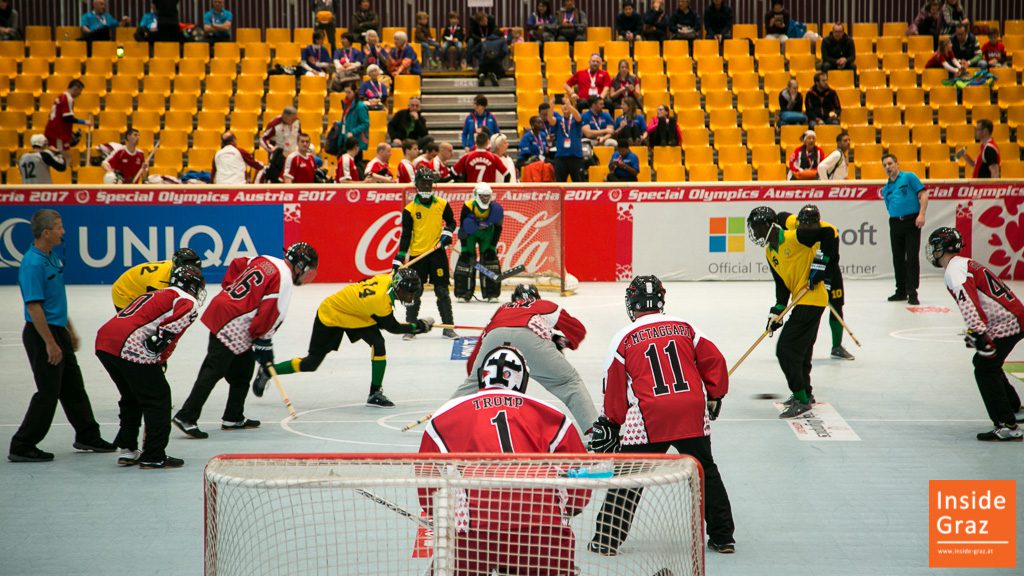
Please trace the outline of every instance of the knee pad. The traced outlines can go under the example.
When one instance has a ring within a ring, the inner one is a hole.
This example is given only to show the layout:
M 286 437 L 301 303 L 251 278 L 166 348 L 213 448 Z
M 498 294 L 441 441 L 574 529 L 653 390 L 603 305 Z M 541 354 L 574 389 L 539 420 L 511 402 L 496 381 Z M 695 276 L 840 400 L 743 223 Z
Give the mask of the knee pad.
M 463 252 L 457 260 L 453 276 L 455 296 L 458 298 L 467 298 L 472 297 L 474 289 L 474 266 L 476 262 L 476 255 L 468 252 Z
M 480 278 L 482 296 L 485 298 L 496 298 L 500 295 L 501 287 L 500 281 L 490 279 L 481 273 Z M 489 253 L 483 257 L 482 265 L 489 271 L 499 276 L 501 273 L 501 267 L 496 255 L 497 254 Z

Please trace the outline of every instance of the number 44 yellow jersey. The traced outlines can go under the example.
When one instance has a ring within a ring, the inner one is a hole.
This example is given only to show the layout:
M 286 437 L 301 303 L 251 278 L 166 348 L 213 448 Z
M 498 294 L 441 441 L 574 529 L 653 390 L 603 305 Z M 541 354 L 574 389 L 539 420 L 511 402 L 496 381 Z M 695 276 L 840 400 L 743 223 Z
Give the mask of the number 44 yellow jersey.
M 324 300 L 319 307 L 317 313 L 320 320 L 325 326 L 344 328 L 362 328 L 377 324 L 375 317 L 380 318 L 387 317 L 393 313 L 393 299 L 390 292 L 393 275 L 389 273 L 379 275 L 347 286 Z
M 173 266 L 172 260 L 165 260 L 140 264 L 129 269 L 119 277 L 112 287 L 112 297 L 114 305 L 118 310 L 125 308 L 133 301 L 146 292 L 167 288 L 170 284 L 170 277 Z

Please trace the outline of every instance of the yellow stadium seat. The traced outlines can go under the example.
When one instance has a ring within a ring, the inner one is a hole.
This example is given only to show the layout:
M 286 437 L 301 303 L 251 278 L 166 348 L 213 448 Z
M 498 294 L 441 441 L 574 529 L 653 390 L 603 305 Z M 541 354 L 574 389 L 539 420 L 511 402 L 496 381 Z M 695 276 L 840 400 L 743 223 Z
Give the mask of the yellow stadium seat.
M 987 105 L 991 103 L 991 92 L 989 86 L 985 85 L 981 86 L 968 86 L 962 90 L 962 105 L 969 110 L 978 105 Z
M 553 87 L 559 94 L 562 90 L 562 86 L 569 80 L 573 73 L 571 61 L 566 57 L 549 57 L 545 59 L 545 75 L 548 80 L 549 93 Z
M 697 61 L 697 74 L 702 77 L 709 75 L 724 74 L 724 59 L 717 57 L 707 57 L 701 60 Z
M 974 123 L 981 119 L 987 119 L 998 125 L 1000 121 L 1000 115 L 999 106 L 992 104 L 985 105 L 976 105 L 971 110 L 971 122 Z
M 237 112 L 258 113 L 263 110 L 262 94 L 247 94 L 239 93 L 235 95 L 234 102 L 233 111 Z
M 53 38 L 51 28 L 48 26 L 25 26 L 25 37 L 26 41 L 39 41 L 50 42 Z
M 756 78 L 755 69 L 755 63 L 752 57 L 748 56 L 738 56 L 728 61 L 728 73 L 731 77 L 735 77 L 739 75 L 750 74 Z
M 691 182 L 716 182 L 719 180 L 718 175 L 718 167 L 713 164 L 688 164 L 686 167 L 689 174 L 689 178 Z
M 280 44 L 273 45 L 274 55 L 273 59 L 274 63 L 284 66 L 294 66 L 300 63 L 302 46 L 295 44 Z
M 880 107 L 889 107 L 893 106 L 893 91 L 887 88 L 877 88 L 869 90 L 865 93 L 865 106 L 869 109 Z
M 243 71 L 247 65 L 266 76 L 266 64 L 270 61 L 271 51 L 270 44 L 260 43 L 254 43 L 252 44 L 246 44 L 241 46 L 244 53 L 244 58 L 242 62 Z
M 193 129 L 193 120 L 196 113 L 186 110 L 176 110 L 172 109 L 167 112 L 164 117 L 165 125 L 165 129 L 170 129 L 183 131 L 187 133 L 191 133 Z
M 50 76 L 50 61 L 44 58 L 38 57 L 30 57 L 23 62 L 21 76 L 30 76 L 44 78 Z M 68 62 L 78 62 L 80 66 L 80 61 L 69 58 Z M 59 88 L 64 88 L 65 84 Z
M 304 92 L 299 94 L 298 99 L 298 110 L 305 112 L 313 112 L 315 111 L 323 113 L 325 109 L 325 102 L 324 95 L 311 92 Z
M 77 59 L 70 58 L 68 59 L 59 59 L 54 62 L 54 67 L 53 76 L 57 78 L 68 79 L 80 78 L 83 74 L 82 69 L 82 62 Z
M 23 116 L 34 113 L 36 104 L 36 97 L 29 93 L 11 93 L 6 99 L 8 111 L 20 113 Z M 0 122 L 0 126 L 9 127 L 14 126 L 5 122 Z M 49 109 L 41 110 L 41 112 L 49 113 Z M 33 123 L 34 128 L 37 125 Z
M 943 69 L 925 69 L 921 74 L 920 86 L 930 91 L 939 88 L 946 88 L 942 82 L 948 78 L 948 73 Z
M 294 95 L 296 90 L 295 77 L 284 75 L 276 75 L 269 78 L 269 84 L 268 93 L 273 94 L 283 94 Z
M 15 111 L 9 109 L 0 113 L 0 125 L 4 126 L 5 130 L 16 136 L 17 135 L 23 133 L 27 130 L 28 118 L 26 112 L 22 111 Z M 18 148 L 16 141 L 13 145 L 7 146 L 0 146 L 4 148 Z
M 908 55 L 900 53 L 887 53 L 882 56 L 882 69 L 888 70 L 890 74 L 894 71 L 899 70 L 905 70 L 910 69 L 910 63 Z
M 759 75 L 763 77 L 773 73 L 782 73 L 789 77 L 789 73 L 785 71 L 786 62 L 784 58 L 781 54 L 774 54 L 770 55 L 764 55 L 756 57 L 756 61 Z
M 811 54 L 812 42 L 808 39 L 798 38 L 800 39 L 791 39 L 787 40 L 784 46 L 787 56 L 794 54 Z M 814 31 L 813 29 L 816 25 L 808 23 L 808 31 Z
M 231 109 L 230 102 L 231 94 L 217 93 L 205 93 L 203 96 L 202 105 L 199 109 L 215 113 L 226 113 Z
M 851 138 L 851 143 L 855 145 L 862 144 L 872 144 L 876 142 L 876 128 L 873 126 L 851 126 L 847 130 Z
M 857 86 L 862 92 L 872 88 L 883 88 L 887 86 L 886 72 L 879 70 L 860 71 Z
M 264 92 L 264 78 L 257 76 L 239 76 L 237 80 L 237 95 L 250 94 L 262 96 Z
M 681 164 L 682 160 L 681 154 L 682 150 L 680 147 L 670 146 L 659 146 L 657 147 L 653 147 L 653 155 L 652 159 L 655 164 Z
M 613 37 L 613 32 L 611 27 L 600 27 L 592 26 L 587 28 L 587 37 L 589 40 L 598 42 L 603 44 L 612 41 Z
M 138 95 L 137 109 L 141 111 L 154 111 L 163 112 L 166 108 L 166 97 L 161 93 L 144 92 Z
M 741 145 L 724 145 L 715 147 L 718 155 L 718 166 L 724 166 L 732 164 L 747 164 L 747 149 Z
M 801 142 L 803 134 L 807 131 L 808 126 L 804 125 L 784 125 L 779 128 L 780 135 L 779 138 L 780 145 L 784 151 L 789 149 L 797 145 Z
M 894 36 L 888 36 L 884 35 L 878 38 L 875 43 L 875 49 L 876 53 L 882 55 L 890 53 L 902 53 L 903 51 L 904 39 L 902 35 Z
M 757 24 L 740 24 L 738 23 L 733 25 L 733 38 L 738 39 L 756 39 L 758 36 L 758 28 Z
M 104 109 L 107 110 L 122 111 L 130 114 L 134 106 L 133 98 L 130 94 L 122 93 L 109 93 L 104 99 Z
M 905 109 L 910 106 L 923 106 L 925 103 L 925 91 L 921 88 L 913 88 L 907 87 L 899 90 L 896 95 L 896 104 L 901 109 Z
M 771 126 L 743 126 L 747 136 L 748 147 L 751 143 L 756 144 L 774 144 L 776 139 L 776 129 Z
M 1010 128 L 1007 124 L 1003 123 L 998 123 L 994 125 L 993 138 L 998 142 L 1005 142 L 1010 141 Z
M 723 42 L 722 56 L 729 62 L 738 57 L 745 58 L 750 56 L 750 43 L 744 39 L 739 39 L 734 37 L 734 39 L 728 39 Z M 666 52 L 666 54 L 673 54 L 673 52 Z M 711 42 L 718 42 L 713 40 Z M 717 47 L 716 52 L 717 55 Z
M 638 41 L 634 43 L 633 52 L 634 58 L 638 60 L 644 58 L 661 58 L 660 44 L 655 41 Z M 545 53 L 547 50 L 547 46 L 551 43 L 545 43 Z
M 51 63 L 56 60 L 57 50 L 57 44 L 48 41 L 44 42 L 30 41 L 25 44 L 28 50 L 28 58 L 25 60 L 26 64 L 29 60 L 39 60 L 44 62 Z M 81 61 L 84 58 L 76 58 Z
M 578 67 L 581 65 L 588 65 L 590 57 L 595 53 L 600 54 L 600 43 L 590 40 L 578 41 L 573 44 L 573 60 L 578 63 Z
M 840 126 L 820 124 L 815 126 L 814 130 L 815 132 L 818 146 L 825 148 L 831 147 L 834 142 L 837 135 L 844 130 Z
M 841 124 L 844 128 L 848 128 L 851 126 L 860 126 L 868 124 L 868 109 L 860 107 L 844 107 L 842 113 L 841 120 Z
M 101 166 L 87 166 L 77 168 L 77 184 L 103 184 L 106 171 Z
M 194 77 L 198 79 L 202 79 L 206 77 L 206 62 L 199 60 L 192 60 L 184 59 L 179 64 L 178 72 L 179 76 L 183 76 Z M 187 47 L 194 44 L 186 44 Z
M 294 105 L 294 97 L 292 94 L 268 93 L 265 100 L 265 109 L 269 112 L 273 112 L 275 115 L 280 113 L 283 108 Z
M 920 125 L 931 125 L 933 122 L 933 111 L 929 106 L 920 105 L 907 106 L 904 110 L 904 123 L 912 127 Z
M 866 180 L 883 180 L 887 178 L 885 171 L 880 162 L 876 160 L 870 162 L 857 164 L 856 168 L 859 170 L 859 178 Z
M 172 150 L 180 152 L 184 152 L 188 147 L 188 142 L 189 132 L 184 130 L 172 129 L 165 129 L 159 133 L 160 150 Z
M 677 91 L 673 89 L 672 93 L 673 97 L 673 107 L 677 112 L 685 110 L 693 110 L 702 111 L 702 102 L 700 93 L 689 90 L 681 90 Z
M 686 166 L 698 164 L 714 164 L 714 150 L 708 146 L 706 141 L 703 145 L 688 146 L 683 148 L 683 152 Z
M 304 76 L 300 78 L 300 92 L 309 92 L 317 94 L 321 96 L 325 96 L 327 92 L 327 78 L 316 76 Z M 396 83 L 396 91 L 402 90 L 403 86 L 409 82 L 404 80 L 407 78 L 414 79 L 416 84 L 418 93 L 419 76 L 400 76 L 395 79 Z
M 953 106 L 957 106 L 957 90 L 953 87 L 942 86 L 930 89 L 928 93 L 929 97 L 929 104 L 932 108 L 937 110 L 944 107 Z
M 787 178 L 787 174 L 788 170 L 786 165 L 777 162 L 775 163 L 766 163 L 757 167 L 757 181 L 785 181 Z
M 752 164 L 759 169 L 762 165 L 778 164 L 781 160 L 780 150 L 778 146 L 773 143 L 765 143 L 763 144 L 755 144 L 750 147 L 751 159 Z
M 930 36 L 910 36 L 906 38 L 907 46 L 907 53 L 934 52 L 933 38 Z
M 702 40 L 698 39 L 693 42 L 692 58 L 699 63 L 703 59 L 716 59 L 720 58 L 718 41 L 713 39 L 707 40 Z M 666 50 L 666 54 L 685 54 L 686 50 L 684 46 L 683 50 L 676 50 L 672 51 Z
M 240 44 L 260 43 L 263 41 L 261 28 L 239 28 L 235 30 L 236 41 Z
M 835 89 L 842 88 L 850 88 L 854 87 L 854 73 L 850 70 L 832 70 L 828 72 L 828 80 L 829 86 Z
M 931 143 L 920 147 L 920 160 L 925 163 L 946 162 L 951 162 L 950 150 L 949 147 L 941 143 Z
M 168 110 L 183 111 L 193 114 L 198 110 L 198 94 L 189 92 L 177 92 L 170 95 Z
M 720 73 L 709 74 L 700 76 L 700 91 L 706 96 L 712 93 L 728 93 L 728 78 L 724 73 Z
M 543 49 L 544 60 L 546 61 L 550 59 L 568 59 L 570 55 L 569 42 L 558 41 L 556 42 L 544 42 Z
M 79 41 L 77 40 L 61 41 L 57 43 L 58 50 L 62 59 L 73 59 L 84 60 L 87 56 L 87 43 Z
M 765 105 L 765 94 L 757 90 L 747 90 L 736 93 L 737 109 L 744 114 L 751 111 L 763 110 L 767 112 L 768 109 Z
M 687 149 L 692 146 L 709 147 L 710 143 L 710 138 L 709 131 L 705 128 L 701 126 L 695 126 L 682 130 L 682 145 Z
M 198 77 L 186 76 L 179 76 L 174 79 L 172 94 L 172 96 L 179 94 L 186 94 L 198 96 L 202 92 L 201 81 Z
M 754 54 L 755 58 L 759 59 L 763 56 L 771 56 L 781 54 L 781 44 L 777 39 L 758 38 L 753 41 L 754 47 Z
M 959 166 L 955 163 L 947 160 L 943 162 L 932 162 L 928 163 L 928 177 L 932 179 L 947 179 L 954 180 L 960 178 L 960 173 Z
M 536 42 L 521 42 L 513 45 L 513 55 L 515 60 L 518 60 L 522 58 L 536 59 L 540 59 L 540 52 L 539 51 L 540 43 Z
M 911 141 L 916 144 L 922 147 L 934 144 L 938 144 L 942 143 L 941 128 L 935 125 L 918 125 L 911 128 Z
M 611 42 L 603 43 L 604 52 L 603 54 L 604 58 L 608 63 L 609 73 L 617 69 L 619 60 L 630 60 L 629 42 L 613 41 Z
M 669 75 L 671 90 L 673 94 L 683 92 L 696 92 L 697 78 L 695 75 L 691 74 L 682 73 L 674 75 L 670 73 Z
M 788 57 L 789 66 L 790 72 L 809 71 L 814 71 L 816 67 L 816 58 L 811 54 L 795 54 Z
M 937 124 L 944 128 L 954 127 L 959 125 L 966 124 L 966 110 L 956 104 L 943 106 L 938 109 L 938 119 Z
M 919 86 L 918 77 L 916 71 L 912 70 L 903 69 L 899 70 L 892 70 L 889 74 L 889 84 L 890 88 L 897 90 L 905 88 L 915 88 Z
M 907 26 L 906 22 L 884 22 L 882 25 L 882 36 L 897 36 L 899 37 L 906 36 L 907 30 Z
M 658 106 L 664 105 L 669 109 L 671 109 L 670 95 L 666 92 L 652 92 L 644 96 L 644 109 L 649 112 L 647 116 L 652 117 Z
M 141 132 L 158 132 L 161 128 L 162 111 L 148 110 L 138 110 L 133 113 L 131 117 L 131 126 Z
M 175 169 L 175 172 L 181 168 L 182 162 L 183 150 L 166 146 L 161 142 L 161 146 L 154 154 L 154 166 L 171 167 Z
M 1007 162 L 1002 164 L 1001 165 L 1001 172 L 1000 177 L 1004 179 L 1019 179 L 1024 178 L 1024 163 L 1018 162 Z
M 127 127 L 127 112 L 123 111 L 104 110 L 98 114 L 98 125 L 104 129 L 109 130 L 114 130 L 120 132 L 124 132 Z
M 204 89 L 204 94 L 224 94 L 230 96 L 234 91 L 233 79 L 225 76 L 210 76 L 205 80 Z
M 197 147 L 219 147 L 219 141 L 209 141 L 209 135 L 200 143 L 199 134 L 217 134 L 219 139 L 219 134 L 225 130 L 227 113 L 222 111 L 213 111 L 204 109 L 198 112 L 197 117 L 197 129 L 193 137 L 194 138 L 193 145 Z
M 753 181 L 752 169 L 750 165 L 744 164 L 727 164 L 722 165 L 723 181 L 736 182 Z
M 267 44 L 292 44 L 292 31 L 288 28 L 267 28 L 265 31 L 265 40 Z
M 733 93 L 726 91 L 712 90 L 704 93 L 705 97 L 705 109 L 710 112 L 710 111 L 725 109 L 733 110 Z
M 659 164 L 655 163 L 654 169 L 657 174 L 657 182 L 668 182 L 681 183 L 686 181 L 686 177 L 685 168 L 680 164 Z
M 648 93 L 659 92 L 668 92 L 668 78 L 661 74 L 646 74 L 640 78 L 640 89 L 642 94 L 646 96 Z
M 154 59 L 149 61 L 148 66 L 148 73 L 147 78 L 155 76 L 163 77 L 168 80 L 176 76 L 176 62 L 173 60 L 165 58 L 161 58 L 159 59 Z
M 723 127 L 713 130 L 714 144 L 716 149 L 726 146 L 738 146 L 742 145 L 742 129 L 733 125 L 728 127 Z
M 233 42 L 219 42 L 214 45 L 214 60 L 230 61 L 236 63 L 241 59 L 241 49 L 240 44 Z
M 139 58 L 125 58 L 118 61 L 115 77 L 131 77 L 137 80 L 145 76 L 145 71 L 146 61 Z
M 963 124 L 953 125 L 946 128 L 946 144 L 956 147 L 965 146 L 969 144 L 973 144 L 975 140 L 974 135 L 974 126 L 964 123 Z
M 543 92 L 543 87 L 542 78 L 539 74 L 533 73 L 516 78 L 516 92 Z
M 22 75 L 16 77 L 14 85 L 13 92 L 28 93 L 38 98 L 43 92 L 43 78 L 38 76 Z
M 642 58 L 637 60 L 637 74 L 642 77 L 653 75 L 664 75 L 664 62 L 660 57 L 656 58 L 648 58 Z
M 899 158 L 901 164 L 908 161 L 912 161 L 916 162 L 918 157 L 918 152 L 917 148 L 914 144 L 906 143 L 902 143 L 900 144 L 892 144 L 885 146 L 887 153 L 892 154 Z
M 178 62 L 181 58 L 181 44 L 174 42 L 157 42 L 153 44 L 153 59 L 163 59 Z
M 4 42 L 0 42 L 0 59 L 21 63 L 25 58 L 25 52 L 26 48 L 24 42 L 16 41 L 6 41 Z
M 191 169 L 196 170 L 207 171 L 211 170 L 213 163 L 213 159 L 218 149 L 208 148 L 193 148 L 188 151 L 188 165 Z
M 730 108 L 724 108 L 722 109 L 712 109 L 708 110 L 709 120 L 708 124 L 712 131 L 716 131 L 722 128 L 732 128 L 737 126 L 737 116 L 736 111 Z
M 758 109 L 749 109 L 742 112 L 742 125 L 745 130 L 748 130 L 755 127 L 768 127 L 771 121 L 769 109 L 764 108 Z

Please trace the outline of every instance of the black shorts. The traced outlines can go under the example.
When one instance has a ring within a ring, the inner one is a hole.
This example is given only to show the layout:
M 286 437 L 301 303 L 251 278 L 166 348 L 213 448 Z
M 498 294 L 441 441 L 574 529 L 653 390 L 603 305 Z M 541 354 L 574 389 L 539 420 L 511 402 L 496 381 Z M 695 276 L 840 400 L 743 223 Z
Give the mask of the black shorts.
M 845 297 L 844 284 L 841 270 L 837 267 L 835 270 L 829 283 L 830 290 L 829 293 L 829 302 L 834 306 L 844 306 L 845 302 Z
M 352 343 L 362 340 L 371 346 L 373 357 L 386 357 L 386 350 L 384 338 L 378 326 L 374 325 L 358 328 L 344 328 L 327 326 L 316 316 L 309 346 L 309 355 L 326 356 L 329 352 L 338 350 L 342 341 L 346 335 Z
M 447 286 L 449 283 L 449 263 L 447 254 L 444 249 L 439 249 L 429 255 L 422 260 L 409 267 L 417 273 L 424 284 L 429 283 L 436 286 Z

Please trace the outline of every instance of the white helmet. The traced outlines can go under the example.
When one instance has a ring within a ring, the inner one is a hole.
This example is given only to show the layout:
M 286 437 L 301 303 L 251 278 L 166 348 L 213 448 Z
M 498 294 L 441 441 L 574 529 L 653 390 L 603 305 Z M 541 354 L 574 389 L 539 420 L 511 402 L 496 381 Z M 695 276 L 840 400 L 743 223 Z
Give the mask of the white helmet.
M 30 139 L 30 145 L 34 148 L 45 148 L 48 144 L 48 140 L 45 135 L 41 134 L 33 134 Z
M 529 371 L 525 359 L 518 349 L 506 343 L 491 350 L 483 359 L 477 373 L 478 385 L 481 390 L 491 388 L 500 388 L 521 393 L 525 393 L 529 379 Z
M 482 183 L 484 182 L 476 184 L 473 191 L 474 198 L 479 207 L 486 210 L 493 198 L 494 194 L 492 189 L 488 183 Z
M 106 172 L 103 179 L 104 184 L 119 184 L 123 183 L 123 182 L 118 172 Z

